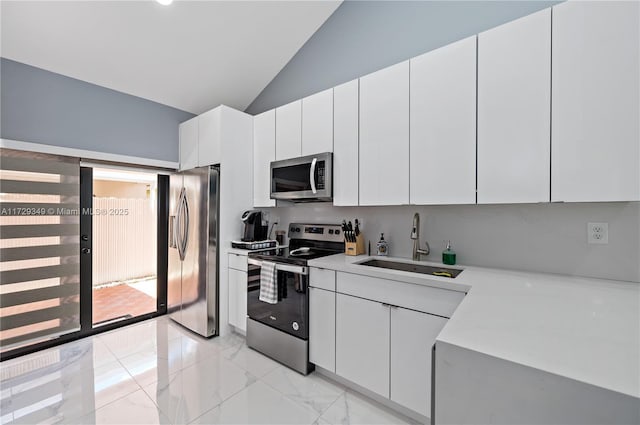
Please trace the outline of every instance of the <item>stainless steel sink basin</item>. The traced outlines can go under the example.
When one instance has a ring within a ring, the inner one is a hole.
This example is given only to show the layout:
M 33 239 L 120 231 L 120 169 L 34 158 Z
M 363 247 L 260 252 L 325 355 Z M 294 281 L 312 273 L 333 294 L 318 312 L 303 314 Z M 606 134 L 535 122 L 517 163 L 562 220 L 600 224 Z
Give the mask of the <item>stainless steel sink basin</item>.
M 404 271 L 442 277 L 455 278 L 463 271 L 460 269 L 456 269 L 416 264 L 392 261 L 387 260 L 371 259 L 358 264 L 362 265 L 388 269 Z

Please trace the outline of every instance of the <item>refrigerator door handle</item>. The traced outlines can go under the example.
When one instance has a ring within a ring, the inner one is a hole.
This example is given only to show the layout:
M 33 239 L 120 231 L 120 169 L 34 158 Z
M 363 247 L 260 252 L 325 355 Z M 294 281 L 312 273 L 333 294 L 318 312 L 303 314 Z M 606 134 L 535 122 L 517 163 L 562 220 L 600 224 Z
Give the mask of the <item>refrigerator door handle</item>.
M 185 216 L 185 225 L 182 248 L 183 256 L 185 256 L 189 241 L 190 214 L 189 206 L 186 194 L 186 189 L 183 198 L 183 207 L 182 211 L 184 212 Z
M 169 218 L 169 248 L 177 248 L 177 242 L 176 244 L 177 239 L 176 232 L 176 216 L 172 214 Z
M 184 187 L 180 193 L 178 202 L 178 206 L 176 216 L 176 222 L 178 224 L 174 227 L 175 231 L 175 235 L 176 247 L 177 248 L 180 260 L 183 261 L 185 257 L 183 247 L 183 214 L 184 200 L 183 202 L 184 194 Z

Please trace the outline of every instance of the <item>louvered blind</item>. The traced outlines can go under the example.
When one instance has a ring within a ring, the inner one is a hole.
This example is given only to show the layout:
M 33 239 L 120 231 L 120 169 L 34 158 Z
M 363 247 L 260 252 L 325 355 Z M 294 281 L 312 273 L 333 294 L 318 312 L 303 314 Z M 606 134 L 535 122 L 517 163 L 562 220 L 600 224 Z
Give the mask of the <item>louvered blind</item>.
M 5 149 L 0 149 L 0 348 L 2 352 L 49 339 L 80 329 L 79 289 L 80 285 L 79 244 L 80 201 L 79 196 L 79 159 Z

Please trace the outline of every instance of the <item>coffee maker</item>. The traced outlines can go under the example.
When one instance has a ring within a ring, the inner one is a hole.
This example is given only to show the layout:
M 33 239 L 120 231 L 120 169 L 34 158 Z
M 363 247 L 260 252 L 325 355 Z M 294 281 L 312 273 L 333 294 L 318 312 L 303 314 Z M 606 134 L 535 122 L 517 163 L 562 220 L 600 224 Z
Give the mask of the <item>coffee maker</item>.
M 242 218 L 244 226 L 242 241 L 245 242 L 262 241 L 267 239 L 268 226 L 263 225 L 262 212 L 255 210 L 244 211 Z

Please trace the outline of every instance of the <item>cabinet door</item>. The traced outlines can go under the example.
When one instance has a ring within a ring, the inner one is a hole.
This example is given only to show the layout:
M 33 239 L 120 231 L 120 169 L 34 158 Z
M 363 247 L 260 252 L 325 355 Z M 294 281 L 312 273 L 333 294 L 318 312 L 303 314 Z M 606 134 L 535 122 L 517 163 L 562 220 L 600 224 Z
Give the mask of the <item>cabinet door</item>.
M 301 146 L 302 138 L 302 101 L 298 100 L 283 106 L 276 108 L 276 160 L 288 159 L 289 158 L 300 157 L 302 150 Z
M 270 167 L 270 163 L 275 160 L 275 110 L 269 110 L 254 117 L 253 160 L 253 201 L 254 207 L 271 207 L 275 206 L 275 200 L 270 199 L 270 188 L 271 184 Z
M 247 273 L 237 270 L 229 268 L 228 270 L 229 280 L 229 323 L 238 329 L 239 329 L 246 333 L 247 301 Z
M 409 60 L 360 78 L 360 114 L 359 133 L 360 137 L 359 156 L 359 195 L 360 205 L 397 205 L 409 203 Z
M 310 287 L 309 290 L 309 354 L 310 362 L 314 364 L 335 373 L 336 339 L 336 327 L 335 329 L 336 311 L 335 292 L 328 291 L 321 289 Z
M 640 64 L 640 2 L 568 2 L 553 8 L 552 158 L 552 200 L 576 202 L 607 201 L 640 201 Z
M 336 206 L 358 206 L 358 176 L 359 168 L 358 163 L 359 149 L 358 145 L 359 139 L 358 119 L 359 109 L 359 80 L 354 80 L 334 88 L 334 116 L 333 179 L 333 201 Z
M 336 374 L 384 397 L 389 397 L 389 355 L 390 309 L 389 305 L 337 293 L 336 298 Z
M 328 152 L 333 152 L 333 88 L 332 88 L 302 99 L 302 156 Z
M 221 113 L 220 108 L 216 108 L 205 113 L 199 116 L 198 158 L 198 166 L 207 166 L 221 163 Z
M 197 167 L 198 163 L 198 147 L 199 125 L 199 117 L 195 117 L 180 124 L 179 129 L 179 146 L 180 166 L 180 170 L 187 170 Z
M 478 35 L 478 132 L 477 197 L 478 203 L 521 203 L 550 201 L 550 158 L 551 14 L 549 8 L 482 33 Z
M 411 59 L 410 86 L 411 93 L 410 110 L 410 203 L 415 204 L 475 204 L 476 186 L 476 37 L 473 36 L 415 58 Z
M 391 400 L 423 415 L 430 416 L 431 393 L 431 367 L 432 347 L 437 336 L 446 323 L 447 319 L 437 316 L 397 307 L 391 307 L 391 367 Z

